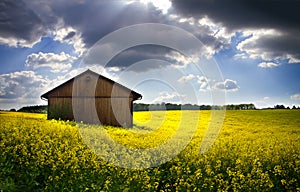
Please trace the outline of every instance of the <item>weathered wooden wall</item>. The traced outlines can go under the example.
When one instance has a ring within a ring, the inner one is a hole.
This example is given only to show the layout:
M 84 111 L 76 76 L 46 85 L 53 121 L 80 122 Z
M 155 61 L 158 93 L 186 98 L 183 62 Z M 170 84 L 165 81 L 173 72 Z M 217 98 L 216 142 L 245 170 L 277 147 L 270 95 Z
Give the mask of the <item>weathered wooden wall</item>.
M 48 96 L 49 116 L 58 115 L 61 119 L 74 120 L 74 115 L 77 121 L 81 121 L 85 123 L 93 123 L 91 124 L 99 123 L 107 125 L 132 127 L 132 104 L 134 99 L 132 93 L 126 88 L 118 84 L 118 85 L 107 79 L 92 73 L 85 73 L 80 75 L 71 81 L 69 81 L 52 91 Z M 57 108 L 61 108 L 61 114 L 53 114 L 58 112 L 56 111 L 50 111 Z M 72 114 L 74 110 L 76 114 Z

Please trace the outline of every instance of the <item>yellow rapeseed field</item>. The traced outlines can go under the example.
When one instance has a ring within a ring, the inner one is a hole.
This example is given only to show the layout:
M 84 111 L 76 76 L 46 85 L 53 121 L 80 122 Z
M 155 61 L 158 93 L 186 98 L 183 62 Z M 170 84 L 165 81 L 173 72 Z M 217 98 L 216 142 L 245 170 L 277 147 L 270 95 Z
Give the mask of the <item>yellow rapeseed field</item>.
M 218 122 L 222 128 L 214 144 L 203 154 L 199 150 L 208 126 L 211 124 L 211 111 L 168 111 L 134 112 L 134 128 L 101 127 L 54 120 L 46 120 L 46 115 L 24 113 L 0 112 L 0 191 L 165 191 L 300 191 L 300 110 L 255 110 L 251 111 L 226 111 L 224 122 Z M 168 143 L 158 151 L 153 150 Z M 186 141 L 188 145 L 180 145 Z

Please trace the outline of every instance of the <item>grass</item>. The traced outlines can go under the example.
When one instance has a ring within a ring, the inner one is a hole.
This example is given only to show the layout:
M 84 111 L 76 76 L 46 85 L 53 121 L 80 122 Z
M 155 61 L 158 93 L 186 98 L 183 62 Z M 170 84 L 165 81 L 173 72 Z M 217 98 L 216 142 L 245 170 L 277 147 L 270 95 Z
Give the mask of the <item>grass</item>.
M 226 111 L 224 122 L 212 122 L 211 111 L 201 111 L 134 112 L 134 127 L 130 129 L 117 128 L 108 126 L 103 129 L 96 126 L 75 126 L 70 122 L 46 120 L 46 115 L 22 113 L 0 112 L 0 189 L 4 191 L 300 191 L 300 110 L 257 110 L 255 111 Z M 204 153 L 198 153 L 209 124 L 213 127 L 219 124 L 223 126 L 213 146 Z M 163 145 L 167 144 L 159 150 L 151 150 Z M 130 169 L 144 166 L 150 168 L 136 169 Z M 157 166 L 152 166 L 160 163 L 160 161 L 167 161 Z M 111 144 L 109 140 L 116 141 Z M 181 144 L 187 142 L 186 146 Z

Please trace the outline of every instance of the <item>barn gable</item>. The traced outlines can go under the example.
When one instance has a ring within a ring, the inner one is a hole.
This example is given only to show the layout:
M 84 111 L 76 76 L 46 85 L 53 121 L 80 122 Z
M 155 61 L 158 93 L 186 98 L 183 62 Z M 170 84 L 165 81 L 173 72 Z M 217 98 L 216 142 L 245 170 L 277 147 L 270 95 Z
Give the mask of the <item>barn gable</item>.
M 72 97 L 73 95 L 73 83 L 75 79 L 79 80 L 83 80 L 84 79 L 87 81 L 91 81 L 90 77 L 91 78 L 98 78 L 98 84 L 99 89 L 94 90 L 96 89 L 91 90 L 91 88 L 87 86 L 85 90 L 77 94 L 84 96 L 93 96 L 97 97 L 106 96 L 111 96 L 111 94 L 108 94 L 112 91 L 107 91 L 107 89 L 111 90 L 113 86 L 117 86 L 121 90 L 123 91 L 123 94 L 128 95 L 128 93 L 131 93 L 131 96 L 136 100 L 141 99 L 142 95 L 112 80 L 94 72 L 88 69 L 84 72 L 71 79 L 51 90 L 41 96 L 41 98 L 47 99 L 50 97 Z M 109 86 L 110 84 L 110 87 L 102 87 L 105 86 Z M 91 92 L 94 91 L 96 92 Z
M 41 98 L 48 100 L 48 119 L 57 119 L 82 121 L 86 123 L 98 124 L 99 123 L 107 125 L 132 127 L 132 121 L 133 101 L 143 98 L 142 95 L 126 87 L 90 70 L 84 72 L 53 89 L 42 95 Z

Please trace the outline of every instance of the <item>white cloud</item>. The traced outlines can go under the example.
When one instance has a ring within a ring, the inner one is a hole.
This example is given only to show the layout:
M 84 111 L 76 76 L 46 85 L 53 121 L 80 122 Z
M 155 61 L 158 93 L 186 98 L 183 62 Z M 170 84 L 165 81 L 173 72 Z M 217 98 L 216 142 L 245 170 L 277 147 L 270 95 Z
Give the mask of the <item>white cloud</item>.
M 236 46 L 238 50 L 244 52 L 240 55 L 236 55 L 235 58 L 247 58 L 247 54 L 251 59 L 262 59 L 267 61 L 274 60 L 283 60 L 287 59 L 289 63 L 300 63 L 299 54 L 297 59 L 297 54 L 293 54 L 289 53 L 289 50 L 285 50 L 285 48 L 278 47 L 274 47 L 274 45 L 280 44 L 280 40 L 286 38 L 286 34 L 278 30 L 272 29 L 246 29 L 242 31 L 243 37 L 245 37 L 245 40 L 241 42 Z M 266 68 L 275 67 L 279 65 L 274 63 L 273 64 L 269 63 L 261 64 L 260 68 L 261 67 Z
M 213 87 L 215 89 L 220 90 L 233 91 L 237 91 L 239 88 L 238 84 L 237 86 L 237 81 L 232 80 L 228 79 L 227 79 L 223 82 L 216 82 Z
M 279 65 L 279 64 L 272 62 L 261 62 L 258 66 L 258 67 L 263 68 L 272 68 L 280 66 Z
M 288 62 L 289 64 L 300 63 L 300 59 L 298 59 L 292 55 L 288 54 L 287 53 L 287 58 L 290 60 Z
M 51 72 L 55 73 L 60 72 L 65 72 L 71 68 L 72 67 L 72 63 L 76 60 L 76 57 L 70 56 L 70 55 L 63 52 L 62 52 L 59 54 L 49 53 L 45 53 L 39 52 L 38 54 L 34 53 L 27 56 L 26 62 L 25 66 L 34 68 L 35 69 L 43 67 L 47 67 L 51 68 Z
M 197 20 L 192 17 L 189 18 L 181 18 L 177 21 L 180 23 L 187 23 L 191 25 L 195 25 L 196 21 Z
M 108 70 L 110 72 L 119 72 L 121 70 L 120 67 L 109 67 Z
M 169 0 L 139 0 L 140 2 L 145 4 L 152 3 L 154 7 L 155 6 L 158 10 L 161 10 L 163 14 L 167 14 L 169 9 L 172 5 L 172 2 Z
M 270 98 L 266 96 L 266 97 L 263 98 L 263 100 L 269 100 Z
M 175 14 L 169 14 L 168 17 L 172 20 L 177 20 L 179 17 L 179 15 Z
M 200 26 L 209 28 L 209 30 L 211 33 L 211 35 L 216 35 L 222 28 L 221 26 L 214 23 L 211 19 L 206 16 L 198 20 L 198 23 Z
M 74 28 L 70 27 L 66 27 L 65 26 L 61 27 L 58 27 L 54 33 L 54 40 L 58 41 L 62 43 L 66 43 L 72 45 L 74 48 L 75 52 L 81 56 L 86 50 L 85 45 L 81 36 L 83 35 L 80 32 Z M 64 24 L 58 24 L 58 26 L 62 26 Z M 62 21 L 59 23 L 63 23 Z
M 220 23 L 213 22 L 209 17 L 206 16 L 198 20 L 198 28 L 200 28 L 203 34 L 201 36 L 203 36 L 201 39 L 203 38 L 203 43 L 205 43 L 206 47 L 206 53 L 205 53 L 208 57 L 209 58 L 213 56 L 215 54 L 222 50 L 229 45 L 231 41 L 231 37 L 235 35 L 235 31 L 229 32 L 228 31 L 226 27 L 225 27 Z M 208 39 L 213 40 L 213 41 L 209 43 Z M 208 35 L 207 36 L 203 35 L 204 34 Z
M 35 44 L 40 42 L 41 41 L 41 37 L 38 37 L 32 40 L 27 40 L 23 39 L 19 38 L 21 39 L 14 37 L 1 37 L 0 35 L 0 44 L 4 44 L 9 46 L 12 47 L 18 48 L 19 47 L 23 47 L 32 48 Z
M 244 37 L 248 37 L 243 41 L 241 42 L 237 45 L 237 49 L 248 54 L 250 58 L 255 59 L 262 58 L 260 59 L 266 60 L 270 60 L 275 59 L 276 56 L 262 45 L 260 43 L 265 39 L 274 38 L 278 38 L 282 35 L 280 32 L 273 29 L 247 29 L 242 32 Z
M 290 97 L 292 100 L 300 100 L 300 92 L 299 94 L 295 94 Z
M 177 103 L 182 103 L 183 99 L 184 101 L 186 97 L 185 95 L 180 95 L 179 93 L 175 92 L 170 93 L 166 92 L 160 92 L 160 95 L 152 101 L 154 102 L 153 103 L 171 102 L 174 103 L 179 102 Z
M 231 37 L 235 35 L 235 32 L 233 31 L 230 32 L 220 23 L 213 22 L 208 16 L 205 16 L 200 19 L 196 19 L 195 17 L 183 17 L 182 15 L 172 14 L 169 17 L 170 20 L 177 22 L 178 25 L 183 28 L 189 31 L 199 39 L 205 46 L 202 50 L 199 50 L 199 52 L 198 56 L 204 56 L 210 59 L 213 55 L 217 53 L 221 50 L 229 46 L 229 45 L 231 41 Z
M 49 80 L 44 78 L 40 75 L 38 75 L 33 71 L 22 71 L 18 72 L 15 72 L 7 74 L 1 74 L 0 77 L 0 98 L 8 99 L 25 98 L 39 98 L 41 91 L 45 90 L 50 85 L 50 81 Z
M 195 78 L 196 77 L 192 74 L 190 74 L 186 76 L 182 76 L 179 80 L 178 78 L 178 82 L 182 83 L 186 83 L 191 80 Z
M 209 90 L 210 86 L 209 88 L 209 84 L 210 80 L 207 78 L 203 76 L 197 76 L 198 80 L 198 82 L 200 85 L 199 91 L 204 91 Z
M 172 65 L 172 66 L 176 68 L 185 68 L 188 64 L 192 63 L 196 63 L 200 60 L 196 57 L 192 57 L 194 56 L 187 57 L 184 55 L 178 52 L 172 51 L 164 56 L 166 57 L 166 58 L 176 62 Z
M 240 59 L 247 59 L 249 56 L 245 53 L 237 53 L 239 54 L 235 54 L 234 57 L 235 60 Z
M 286 36 L 287 34 L 277 29 L 267 28 L 263 29 L 252 29 L 246 28 L 239 31 L 242 35 L 243 40 L 236 46 L 237 50 L 241 52 L 234 56 L 234 59 L 261 59 L 265 61 L 257 65 L 262 68 L 271 68 L 279 66 L 284 60 L 287 60 L 289 64 L 300 63 L 299 54 L 297 53 L 291 53 L 291 50 L 285 45 L 291 40 Z M 267 61 L 274 61 L 274 59 L 277 63 Z M 286 43 L 285 41 L 286 38 Z

